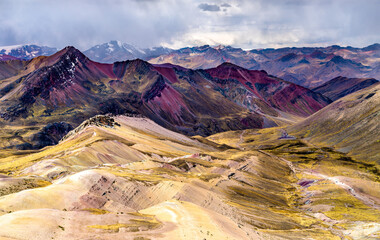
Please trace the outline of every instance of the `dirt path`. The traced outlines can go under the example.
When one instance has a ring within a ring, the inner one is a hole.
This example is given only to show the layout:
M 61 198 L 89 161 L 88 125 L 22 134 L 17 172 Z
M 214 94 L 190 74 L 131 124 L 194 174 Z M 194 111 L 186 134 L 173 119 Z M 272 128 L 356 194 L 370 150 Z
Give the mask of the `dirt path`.
M 244 141 L 243 135 L 245 134 L 246 130 L 243 130 L 239 137 L 239 141 L 240 142 L 236 143 L 236 145 L 239 149 L 244 150 L 244 148 L 239 145 L 242 144 Z
M 292 162 L 280 157 L 273 155 L 282 161 L 283 161 L 287 164 L 294 174 L 294 175 L 298 172 L 302 172 L 319 178 L 325 180 L 327 180 L 340 187 L 341 187 L 346 190 L 351 195 L 361 201 L 366 205 L 376 209 L 380 210 L 380 206 L 378 205 L 372 200 L 368 197 L 356 191 L 355 190 L 354 188 L 347 184 L 339 180 L 339 176 L 335 176 L 331 177 L 314 171 L 312 170 L 302 170 L 294 166 Z M 264 151 L 259 151 L 262 152 Z
M 359 192 L 355 191 L 355 189 L 349 185 L 339 180 L 338 176 L 336 176 L 330 177 L 323 174 L 317 173 L 310 170 L 311 171 L 307 171 L 306 173 L 329 181 L 343 188 L 348 191 L 349 194 L 361 201 L 366 205 L 376 209 L 380 210 L 380 206 L 376 204 L 369 198 L 364 195 L 360 194 Z

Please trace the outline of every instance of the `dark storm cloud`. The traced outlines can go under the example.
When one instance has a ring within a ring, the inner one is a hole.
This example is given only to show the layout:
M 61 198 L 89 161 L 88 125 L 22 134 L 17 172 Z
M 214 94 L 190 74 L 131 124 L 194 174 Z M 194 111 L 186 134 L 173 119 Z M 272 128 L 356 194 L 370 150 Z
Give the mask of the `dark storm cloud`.
M 148 47 L 163 45 L 177 48 L 187 46 L 203 44 L 223 44 L 246 48 L 294 46 L 325 45 L 337 44 L 357 46 L 369 45 L 380 40 L 380 17 L 380 0 L 229 0 L 225 1 L 207 0 L 72 0 L 0 0 L 0 45 L 5 45 L 31 43 L 60 47 L 72 45 L 84 50 L 94 45 L 114 39 L 133 44 L 142 47 Z
M 214 4 L 202 3 L 203 4 L 199 4 L 198 6 L 201 10 L 206 11 L 216 12 L 221 10 L 219 6 Z

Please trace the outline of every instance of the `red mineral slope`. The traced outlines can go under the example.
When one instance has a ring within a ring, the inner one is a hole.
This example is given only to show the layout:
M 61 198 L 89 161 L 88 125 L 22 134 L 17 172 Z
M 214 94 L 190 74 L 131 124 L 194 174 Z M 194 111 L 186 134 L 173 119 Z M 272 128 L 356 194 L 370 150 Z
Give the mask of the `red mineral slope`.
M 253 98 L 259 99 L 268 105 L 277 109 L 297 115 L 302 116 L 307 116 L 319 110 L 331 102 L 329 99 L 321 95 L 301 86 L 288 82 L 282 80 L 269 75 L 264 71 L 248 70 L 230 63 L 225 63 L 215 68 L 209 69 L 205 71 L 216 80 L 221 87 L 227 88 L 232 83 L 240 83 L 239 85 L 244 87 L 251 94 Z

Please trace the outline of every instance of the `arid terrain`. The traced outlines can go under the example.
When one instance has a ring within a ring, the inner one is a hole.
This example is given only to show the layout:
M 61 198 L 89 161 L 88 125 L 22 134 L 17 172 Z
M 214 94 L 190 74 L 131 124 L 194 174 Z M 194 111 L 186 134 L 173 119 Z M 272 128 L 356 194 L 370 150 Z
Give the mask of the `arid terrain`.
M 56 145 L 30 153 L 2 158 L 0 164 L 1 177 L 0 200 L 0 235 L 5 239 L 251 239 L 359 239 L 378 239 L 380 230 L 380 183 L 376 165 L 354 160 L 347 155 L 327 147 L 317 147 L 306 139 L 278 139 L 281 134 L 281 128 L 233 131 L 212 135 L 206 138 L 199 136 L 190 138 L 163 128 L 146 118 L 119 116 L 112 117 L 99 115 L 86 121 L 70 133 Z

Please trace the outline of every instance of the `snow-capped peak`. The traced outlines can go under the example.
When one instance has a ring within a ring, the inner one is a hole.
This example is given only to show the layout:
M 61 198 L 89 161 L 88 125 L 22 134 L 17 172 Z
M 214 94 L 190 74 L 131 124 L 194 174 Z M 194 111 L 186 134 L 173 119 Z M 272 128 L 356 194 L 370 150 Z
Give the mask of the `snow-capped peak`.
M 11 45 L 9 46 L 0 46 L 0 51 L 5 50 L 3 54 L 9 54 L 11 51 L 12 50 L 19 48 L 20 48 L 24 45 Z
M 51 55 L 58 51 L 56 50 L 58 49 L 44 46 L 32 45 L 14 45 L 10 46 L 0 46 L 0 54 L 4 54 L 16 57 L 16 58 L 25 59 L 31 59 L 38 56 L 45 55 Z
M 120 41 L 113 40 L 103 44 L 97 45 L 85 51 L 84 54 L 94 61 L 104 62 L 111 63 L 117 61 L 123 61 L 127 60 L 140 58 L 141 59 L 149 59 L 171 51 L 171 49 L 161 47 L 151 48 L 142 49 L 144 48 L 139 48 L 129 44 L 120 42 Z

